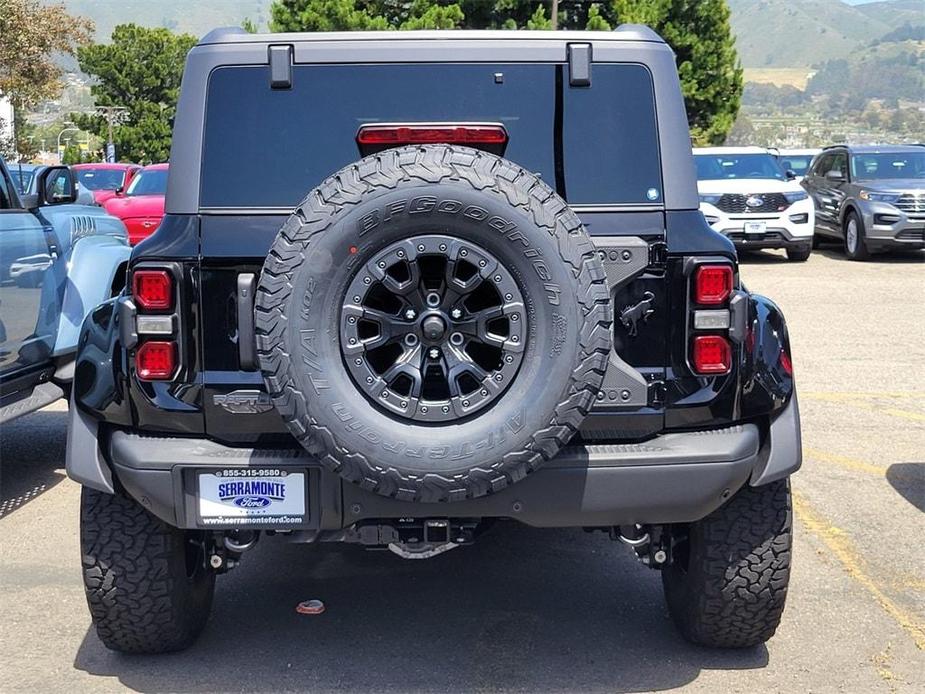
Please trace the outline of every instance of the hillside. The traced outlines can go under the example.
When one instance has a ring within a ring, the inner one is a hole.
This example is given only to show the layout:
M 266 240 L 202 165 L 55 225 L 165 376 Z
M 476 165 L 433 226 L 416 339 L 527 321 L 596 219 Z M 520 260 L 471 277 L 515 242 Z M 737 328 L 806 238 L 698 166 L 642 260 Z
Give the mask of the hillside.
M 747 68 L 808 67 L 830 59 L 845 57 L 902 24 L 925 25 L 925 4 L 919 0 L 896 0 L 852 6 L 836 0 L 730 0 L 733 28 L 737 38 L 737 46 L 743 65 Z
M 906 24 L 925 25 L 925 2 L 921 0 L 888 0 L 853 6 L 837 0 L 729 0 L 739 53 L 745 68 L 809 67 L 834 58 L 843 58 L 893 29 Z M 262 28 L 266 28 L 271 0 L 63 0 L 71 12 L 89 17 L 97 23 L 97 40 L 106 40 L 116 24 L 132 22 L 148 26 L 161 26 L 199 36 L 218 26 L 239 25 L 244 18 L 250 18 Z
M 269 18 L 270 0 L 63 0 L 70 12 L 88 17 L 96 23 L 96 40 L 103 41 L 107 39 L 116 25 L 131 22 L 145 26 L 169 28 L 173 31 L 201 36 L 218 26 L 239 25 L 247 17 L 264 28 Z

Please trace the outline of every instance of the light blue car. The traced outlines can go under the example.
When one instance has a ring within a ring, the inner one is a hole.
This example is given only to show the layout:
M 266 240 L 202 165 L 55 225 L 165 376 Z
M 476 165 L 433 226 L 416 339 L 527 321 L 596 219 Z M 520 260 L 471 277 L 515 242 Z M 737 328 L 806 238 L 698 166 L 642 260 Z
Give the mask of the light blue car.
M 81 323 L 91 310 L 121 290 L 131 250 L 124 224 L 97 205 L 78 204 L 78 184 L 71 170 L 64 166 L 15 168 L 15 178 L 0 157 L 0 423 L 45 406 L 68 392 L 73 375 L 73 362 Z

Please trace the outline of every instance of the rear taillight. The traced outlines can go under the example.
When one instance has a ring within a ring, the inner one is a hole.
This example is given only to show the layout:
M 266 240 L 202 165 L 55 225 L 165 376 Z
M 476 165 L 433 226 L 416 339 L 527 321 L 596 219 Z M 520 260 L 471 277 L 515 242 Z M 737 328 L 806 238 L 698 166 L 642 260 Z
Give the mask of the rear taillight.
M 697 373 L 706 375 L 727 373 L 731 368 L 731 356 L 732 352 L 730 342 L 725 336 L 717 335 L 698 335 L 693 338 L 691 359 L 693 368 Z
M 134 321 L 138 344 L 135 354 L 135 371 L 138 379 L 145 381 L 171 380 L 176 376 L 180 361 L 180 352 L 177 336 L 179 318 L 175 309 L 177 305 L 175 278 L 174 272 L 164 267 L 139 267 L 133 270 L 131 279 L 132 297 L 136 310 Z
M 357 144 L 364 153 L 371 153 L 389 148 L 417 144 L 461 144 L 501 153 L 508 141 L 508 134 L 503 125 L 486 123 L 417 123 L 415 124 L 374 124 L 361 126 L 356 137 Z
M 173 378 L 177 365 L 177 347 L 175 341 L 148 341 L 143 343 L 136 353 L 135 358 L 135 367 L 139 378 L 143 380 L 169 380 Z
M 694 301 L 699 304 L 714 306 L 724 303 L 730 296 L 733 286 L 733 274 L 732 267 L 728 265 L 701 265 L 696 270 L 694 280 Z
M 138 269 L 133 274 L 132 282 L 133 298 L 137 307 L 141 309 L 162 311 L 169 310 L 173 307 L 173 279 L 169 272 L 162 270 Z
M 690 316 L 689 327 L 691 331 L 689 362 L 692 369 L 697 375 L 710 376 L 726 374 L 732 370 L 733 348 L 730 338 L 731 316 L 729 304 L 733 293 L 734 281 L 734 270 L 732 264 L 721 262 L 705 262 L 696 266 L 692 274 L 690 300 Z

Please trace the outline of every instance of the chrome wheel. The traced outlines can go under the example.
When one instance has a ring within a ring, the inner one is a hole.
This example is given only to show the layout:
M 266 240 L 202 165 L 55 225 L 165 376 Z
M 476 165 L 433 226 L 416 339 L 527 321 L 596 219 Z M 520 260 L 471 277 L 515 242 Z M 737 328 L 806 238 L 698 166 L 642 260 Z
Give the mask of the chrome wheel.
M 858 227 L 856 219 L 852 216 L 848 220 L 846 228 L 846 243 L 849 253 L 854 254 L 857 252 L 859 235 L 858 232 Z
M 358 269 L 347 290 L 340 325 L 340 351 L 356 385 L 366 396 L 386 410 L 412 420 L 430 422 L 454 420 L 485 408 L 507 389 L 516 376 L 523 358 L 528 328 L 523 296 L 512 275 L 492 254 L 470 242 L 443 235 L 425 235 L 402 240 L 383 249 Z

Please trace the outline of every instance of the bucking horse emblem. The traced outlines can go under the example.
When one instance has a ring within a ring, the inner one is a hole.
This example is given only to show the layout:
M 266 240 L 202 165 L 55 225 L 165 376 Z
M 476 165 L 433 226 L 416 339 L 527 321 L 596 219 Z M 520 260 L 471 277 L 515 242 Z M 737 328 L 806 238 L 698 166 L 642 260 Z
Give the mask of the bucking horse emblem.
M 629 337 L 636 337 L 638 332 L 638 324 L 641 320 L 644 324 L 655 311 L 653 307 L 655 296 L 652 292 L 646 290 L 642 300 L 635 304 L 625 307 L 620 314 L 620 321 L 626 329 Z

